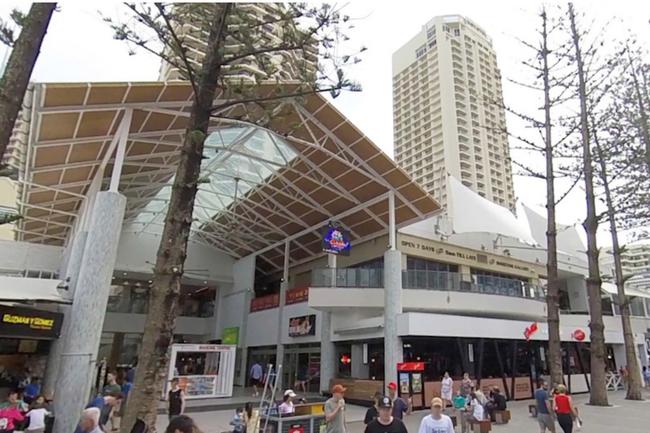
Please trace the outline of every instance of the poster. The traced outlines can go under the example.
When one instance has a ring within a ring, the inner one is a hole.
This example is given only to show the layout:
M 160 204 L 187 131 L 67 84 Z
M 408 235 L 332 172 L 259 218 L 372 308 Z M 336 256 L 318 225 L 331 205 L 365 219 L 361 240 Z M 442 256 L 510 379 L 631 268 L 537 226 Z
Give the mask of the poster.
M 294 317 L 289 319 L 289 337 L 315 336 L 316 330 L 316 316 L 312 314 L 312 315 Z
M 409 373 L 400 373 L 399 377 L 400 387 L 400 393 L 405 395 L 409 395 L 410 393 L 409 380 Z
M 412 380 L 411 384 L 412 386 L 412 390 L 414 394 L 421 393 L 422 391 L 422 374 L 420 373 L 412 373 Z
M 184 390 L 185 394 L 189 397 L 212 396 L 215 394 L 215 376 L 183 376 L 179 378 L 179 386 Z
M 223 329 L 222 334 L 222 344 L 234 345 L 238 345 L 239 327 L 228 327 Z

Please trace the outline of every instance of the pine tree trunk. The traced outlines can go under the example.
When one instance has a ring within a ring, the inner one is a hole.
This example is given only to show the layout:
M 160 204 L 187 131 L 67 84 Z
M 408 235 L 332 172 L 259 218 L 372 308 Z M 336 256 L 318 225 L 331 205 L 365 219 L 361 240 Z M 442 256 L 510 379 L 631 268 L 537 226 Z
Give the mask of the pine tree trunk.
M 154 271 L 153 283 L 150 290 L 149 307 L 141 348 L 139 354 L 134 386 L 128 398 L 128 404 L 121 428 L 121 433 L 129 433 L 137 418 L 144 420 L 150 432 L 155 433 L 158 405 L 167 376 L 169 347 L 172 342 L 183 270 L 192 220 L 194 203 L 199 179 L 204 143 L 207 134 L 211 112 L 221 68 L 222 47 L 226 31 L 226 20 L 231 4 L 224 4 L 217 8 L 207 42 L 207 48 L 198 80 L 197 89 L 186 131 L 172 190 Z
M 642 380 L 638 359 L 636 355 L 634 338 L 631 324 L 629 300 L 625 294 L 624 285 L 624 279 L 621 258 L 621 253 L 615 217 L 615 212 L 603 152 L 596 135 L 594 135 L 594 139 L 598 156 L 601 172 L 601 178 L 604 189 L 611 236 L 615 270 L 615 275 L 623 332 L 626 357 L 628 374 L 628 386 L 626 395 L 626 399 L 633 400 L 643 400 L 642 393 Z
M 26 17 L 18 38 L 17 37 L 0 83 L 0 159 L 4 154 L 12 133 L 18 114 L 22 107 L 23 99 L 46 32 L 52 15 L 56 7 L 56 3 L 33 3 Z
M 591 381 L 590 404 L 598 406 L 608 406 L 608 399 L 606 385 L 606 349 L 604 335 L 604 326 L 602 314 L 601 287 L 601 281 L 598 258 L 599 254 L 596 235 L 598 226 L 593 181 L 593 173 L 588 115 L 585 75 L 579 36 L 577 29 L 573 4 L 569 2 L 569 12 L 572 40 L 574 45 L 579 88 L 578 92 L 580 100 L 580 126 L 583 151 L 583 173 L 585 181 L 585 190 L 587 215 L 583 224 L 587 237 L 588 276 L 586 280 L 590 314 L 590 322 L 591 358 Z
M 557 254 L 557 235 L 555 211 L 554 171 L 553 160 L 552 128 L 550 92 L 547 42 L 548 38 L 547 29 L 547 17 L 545 9 L 542 13 L 543 27 L 542 33 L 543 43 L 542 52 L 543 67 L 545 126 L 545 157 L 546 161 L 547 213 L 547 293 L 546 297 L 548 330 L 548 360 L 552 385 L 563 383 L 562 358 L 560 332 L 559 295 L 559 284 Z

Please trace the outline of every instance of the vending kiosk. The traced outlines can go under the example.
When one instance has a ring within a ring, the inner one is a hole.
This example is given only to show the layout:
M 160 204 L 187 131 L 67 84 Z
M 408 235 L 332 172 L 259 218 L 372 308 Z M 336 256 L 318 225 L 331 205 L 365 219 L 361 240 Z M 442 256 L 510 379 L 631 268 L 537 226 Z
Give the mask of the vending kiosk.
M 424 394 L 424 381 L 423 377 L 424 367 L 424 362 L 406 362 L 402 363 L 398 363 L 397 367 L 399 384 L 398 389 L 398 396 L 405 399 L 412 398 L 413 409 L 423 409 L 428 406 L 428 402 L 426 402 Z

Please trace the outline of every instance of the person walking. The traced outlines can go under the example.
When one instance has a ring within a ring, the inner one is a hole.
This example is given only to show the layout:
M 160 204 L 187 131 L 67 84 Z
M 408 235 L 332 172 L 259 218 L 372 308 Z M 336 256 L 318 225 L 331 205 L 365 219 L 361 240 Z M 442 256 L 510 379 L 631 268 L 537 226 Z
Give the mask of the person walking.
M 573 423 L 574 419 L 581 424 L 581 421 L 578 415 L 577 409 L 574 406 L 571 397 L 567 393 L 566 387 L 562 384 L 557 386 L 557 393 L 554 398 L 554 408 L 558 422 L 564 433 L 572 433 L 573 429 Z
M 382 396 L 381 392 L 376 392 L 373 397 L 373 405 L 369 408 L 368 408 L 364 417 L 364 425 L 368 426 L 368 424 L 379 416 L 378 408 L 379 400 Z
M 420 424 L 418 433 L 455 433 L 453 423 L 450 417 L 442 413 L 444 404 L 442 399 L 436 397 L 431 400 L 431 413 L 423 418 Z
M 443 401 L 444 407 L 450 406 L 452 405 L 453 391 L 453 380 L 450 376 L 448 372 L 445 372 L 441 383 L 441 397 Z
M 393 417 L 402 420 L 405 414 L 408 415 L 412 412 L 412 401 L 409 397 L 408 401 L 404 399 L 397 396 L 397 383 L 391 381 L 388 386 L 388 395 L 391 399 L 392 403 Z
M 467 399 L 471 392 L 473 387 L 473 383 L 470 377 L 469 373 L 464 373 L 463 378 L 461 382 L 460 389 L 460 394 Z
M 76 431 L 82 433 L 104 433 L 100 426 L 100 409 L 96 407 L 91 407 L 83 410 L 80 420 L 79 424 Z
M 193 419 L 188 416 L 184 415 L 179 415 L 172 419 L 165 430 L 165 433 L 203 433 L 195 423 Z
M 537 415 L 537 419 L 540 429 L 540 433 L 545 433 L 547 428 L 552 433 L 556 433 L 554 419 L 552 415 L 552 407 L 550 403 L 550 397 L 548 391 L 548 383 L 542 379 L 538 383 L 538 389 L 535 391 L 534 396 L 536 403 Z
M 332 397 L 325 402 L 324 409 L 325 409 L 326 433 L 346 433 L 345 418 L 345 404 L 344 395 L 346 388 L 339 384 L 335 384 L 332 389 Z
M 168 417 L 170 421 L 175 417 L 183 414 L 185 410 L 185 394 L 183 389 L 179 387 L 179 382 L 178 378 L 174 378 L 171 382 L 171 388 L 168 393 Z
M 256 360 L 251 367 L 249 377 L 250 375 L 250 382 L 252 386 L 254 391 L 253 393 L 253 397 L 259 397 L 258 386 L 263 386 L 263 380 L 264 374 L 262 366 Z
M 116 375 L 113 373 L 108 373 L 105 386 L 104 385 L 102 393 L 104 396 L 116 394 L 121 392 L 121 386 L 117 383 L 116 379 Z
M 408 433 L 403 421 L 397 418 L 392 415 L 393 401 L 389 396 L 381 396 L 378 401 L 378 417 L 369 423 L 366 427 L 364 433 Z
M 41 394 L 41 388 L 40 379 L 37 377 L 32 377 L 30 382 L 25 388 L 23 392 L 23 399 L 26 404 L 31 404 L 36 397 Z
M 650 388 L 650 370 L 647 366 L 643 366 L 642 372 L 646 388 Z
M 9 393 L 8 400 L 0 406 L 0 432 L 5 433 L 13 433 L 17 423 L 21 423 L 24 419 L 18 400 L 18 392 L 12 389 Z
M 35 399 L 34 403 L 31 409 L 26 415 L 29 420 L 28 426 L 25 433 L 44 433 L 46 427 L 45 420 L 46 422 L 46 417 L 50 415 L 50 414 L 43 404 L 39 402 Z

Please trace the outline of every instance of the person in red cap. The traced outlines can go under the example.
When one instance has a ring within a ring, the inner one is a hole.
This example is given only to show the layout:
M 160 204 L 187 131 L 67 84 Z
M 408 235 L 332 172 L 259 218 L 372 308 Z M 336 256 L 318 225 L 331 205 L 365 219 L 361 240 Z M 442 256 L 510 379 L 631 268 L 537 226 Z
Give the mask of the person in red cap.
M 402 398 L 397 397 L 397 384 L 394 382 L 390 382 L 388 385 L 388 394 L 391 399 L 393 403 L 392 416 L 397 419 L 402 420 L 404 415 L 405 414 L 409 415 L 412 411 L 412 401 L 409 397 L 408 402 Z
M 326 433 L 346 433 L 345 418 L 345 401 L 343 397 L 346 388 L 339 384 L 335 384 L 332 389 L 332 398 L 326 401 L 324 407 L 325 411 L 326 429 Z

